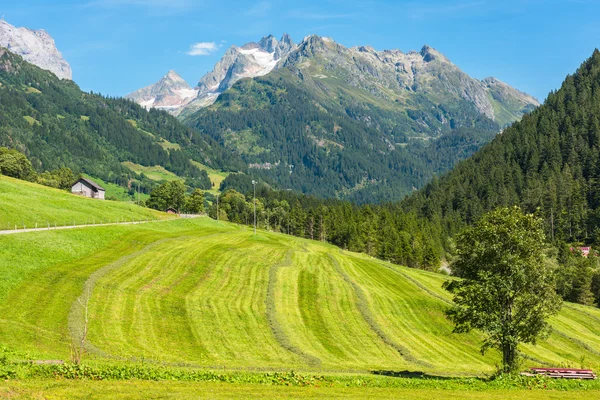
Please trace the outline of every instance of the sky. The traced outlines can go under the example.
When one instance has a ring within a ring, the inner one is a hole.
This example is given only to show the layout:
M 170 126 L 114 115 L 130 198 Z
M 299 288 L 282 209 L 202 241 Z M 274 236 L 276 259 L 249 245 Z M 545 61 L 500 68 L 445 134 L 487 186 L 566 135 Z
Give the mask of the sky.
M 45 30 L 52 35 L 58 48 L 73 69 L 73 79 L 84 90 L 115 96 L 121 96 L 156 82 L 170 70 L 175 70 L 193 86 L 204 74 L 212 69 L 228 47 L 256 41 L 270 33 L 278 37 L 287 32 L 297 42 L 309 34 L 328 36 L 344 46 L 369 45 L 377 49 L 419 50 L 425 43 L 440 51 L 462 70 L 478 79 L 493 76 L 542 100 L 585 60 L 600 43 L 600 0 L 437 0 L 431 1 L 375 0 L 371 1 L 333 0 L 286 1 L 280 0 L 234 1 L 218 0 L 0 0 L 0 16 L 13 25 Z

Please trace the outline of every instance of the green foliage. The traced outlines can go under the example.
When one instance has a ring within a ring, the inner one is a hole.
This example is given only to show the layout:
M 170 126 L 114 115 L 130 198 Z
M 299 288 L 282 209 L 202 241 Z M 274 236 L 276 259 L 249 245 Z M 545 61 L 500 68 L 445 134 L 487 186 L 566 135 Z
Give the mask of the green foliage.
M 193 159 L 215 168 L 244 168 L 239 159 L 225 151 L 218 143 L 195 130 L 187 127 L 166 112 L 146 109 L 128 100 L 110 98 L 92 93 L 83 93 L 73 81 L 60 80 L 51 73 L 26 62 L 20 57 L 0 48 L 0 74 L 0 145 L 16 149 L 26 154 L 37 172 L 69 168 L 77 174 L 83 173 L 129 188 L 132 178 L 142 182 L 141 190 L 147 193 L 155 184 L 150 180 L 144 179 L 120 163 L 127 161 L 149 167 L 158 165 L 184 179 L 189 179 L 191 187 L 210 188 L 211 184 L 206 174 L 201 172 L 191 161 Z M 171 146 L 164 146 L 165 140 L 171 142 Z
M 37 182 L 43 185 L 56 188 L 63 189 L 71 189 L 72 186 L 76 179 L 75 175 L 73 173 L 70 168 L 63 167 L 56 170 L 51 171 L 47 171 L 37 176 Z
M 214 105 L 186 117 L 185 121 L 240 156 L 250 168 L 252 175 L 281 189 L 289 189 L 321 197 L 349 199 L 359 203 L 372 203 L 400 199 L 414 190 L 423 186 L 435 175 L 449 170 L 456 162 L 470 155 L 482 145 L 492 139 L 499 130 L 498 124 L 480 115 L 473 106 L 464 100 L 458 99 L 439 104 L 421 96 L 414 97 L 410 106 L 381 99 L 366 90 L 327 81 L 313 81 L 308 77 L 302 79 L 287 70 L 279 70 L 262 77 L 240 81 L 219 97 Z
M 25 155 L 16 150 L 3 147 L 0 147 L 0 174 L 19 179 L 26 180 L 30 180 L 35 177 L 35 173 L 30 162 Z
M 565 246 L 559 250 L 563 251 L 560 257 L 560 267 L 557 268 L 557 292 L 567 301 L 588 305 L 592 305 L 596 304 L 596 298 L 600 299 L 594 291 L 594 277 L 600 274 L 599 259 L 593 250 L 587 257 L 583 257 L 580 253 Z
M 204 194 L 200 189 L 195 189 L 191 194 L 191 195 L 186 198 L 185 206 L 184 208 L 186 212 L 195 214 L 199 214 L 204 212 L 205 205 L 204 204 Z
M 491 347 L 499 349 L 503 356 L 503 372 L 512 372 L 518 368 L 517 356 L 520 343 L 535 343 L 541 337 L 547 337 L 549 329 L 547 319 L 559 311 L 562 302 L 555 292 L 552 271 L 544 261 L 545 236 L 542 227 L 542 221 L 533 215 L 524 213 L 518 207 L 500 208 L 487 214 L 471 228 L 459 235 L 457 242 L 457 259 L 453 266 L 455 272 L 463 280 L 450 280 L 444 286 L 454 294 L 454 306 L 446 312 L 455 325 L 455 332 L 464 333 L 476 328 L 486 334 L 481 350 L 483 354 Z
M 168 208 L 172 208 L 177 211 L 181 210 L 185 204 L 185 185 L 179 180 L 165 182 L 153 189 L 148 200 L 147 200 L 146 205 L 151 208 L 162 211 L 166 211 Z

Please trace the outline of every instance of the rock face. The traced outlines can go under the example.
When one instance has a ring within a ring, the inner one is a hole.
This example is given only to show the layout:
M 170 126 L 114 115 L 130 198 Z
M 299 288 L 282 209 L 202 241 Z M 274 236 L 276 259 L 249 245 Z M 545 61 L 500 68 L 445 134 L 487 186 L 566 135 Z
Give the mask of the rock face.
M 199 90 L 191 88 L 189 84 L 174 71 L 171 70 L 157 83 L 138 90 L 126 96 L 126 98 L 130 99 L 147 108 L 152 108 L 163 109 L 168 111 L 175 112 L 197 97 Z
M 213 104 L 220 94 L 230 88 L 240 79 L 259 77 L 278 69 L 287 69 L 293 72 L 309 85 L 316 81 L 328 78 L 343 82 L 350 87 L 366 90 L 374 97 L 395 103 L 408 104 L 425 98 L 438 105 L 459 99 L 468 101 L 482 114 L 503 126 L 518 119 L 526 112 L 540 105 L 536 99 L 505 84 L 494 78 L 487 78 L 481 81 L 471 77 L 462 71 L 440 52 L 426 45 L 419 51 L 403 52 L 399 50 L 388 50 L 378 51 L 369 46 L 345 47 L 328 38 L 312 35 L 305 37 L 297 46 L 288 35 L 284 34 L 280 40 L 270 35 L 256 42 L 230 47 L 212 71 L 203 76 L 195 89 L 179 86 L 171 88 L 165 78 L 158 83 L 126 96 L 147 107 L 165 108 L 175 114 L 191 115 L 199 109 Z M 322 81 L 319 86 L 327 86 Z
M 502 126 L 520 118 L 522 114 L 538 106 L 539 102 L 534 98 L 509 86 L 492 77 L 480 81 L 471 77 L 462 71 L 441 53 L 426 45 L 419 52 L 413 51 L 404 53 L 399 50 L 389 50 L 377 51 L 369 46 L 362 46 L 347 48 L 327 38 L 312 35 L 305 38 L 277 67 L 290 69 L 304 77 L 308 74 L 312 77 L 342 79 L 350 86 L 369 91 L 373 96 L 392 101 L 406 101 L 412 97 L 421 96 L 431 98 L 433 103 L 440 103 L 456 98 L 464 99 L 473 104 L 480 113 L 497 122 Z
M 263 76 L 272 71 L 280 60 L 296 48 L 289 35 L 284 34 L 279 41 L 271 35 L 262 38 L 258 43 L 252 42 L 239 47 L 235 46 L 230 47 L 222 58 L 215 66 L 213 70 L 201 78 L 198 84 L 198 98 L 186 106 L 186 112 L 190 112 L 214 103 L 219 94 L 228 89 L 241 79 Z
M 271 35 L 264 37 L 258 42 L 249 43 L 239 47 L 235 45 L 229 48 L 221 59 L 215 66 L 213 70 L 202 77 L 195 89 L 183 88 L 177 83 L 177 89 L 170 88 L 171 83 L 165 80 L 168 75 L 156 84 L 139 90 L 125 97 L 131 99 L 146 107 L 152 107 L 165 109 L 177 115 L 184 109 L 189 110 L 195 110 L 213 104 L 219 94 L 228 89 L 236 82 L 243 78 L 251 78 L 265 75 L 272 71 L 278 62 L 285 56 L 295 49 L 295 45 L 289 35 L 285 34 L 279 41 Z M 172 93 L 179 90 L 187 96 L 178 101 Z M 194 95 L 187 98 L 192 92 L 194 90 Z
M 6 48 L 12 52 L 21 56 L 25 60 L 41 68 L 53 72 L 59 79 L 72 79 L 72 73 L 70 65 L 64 60 L 61 53 L 57 49 L 53 39 L 45 30 L 33 30 L 23 27 L 17 28 L 3 20 L 0 20 L 0 46 Z

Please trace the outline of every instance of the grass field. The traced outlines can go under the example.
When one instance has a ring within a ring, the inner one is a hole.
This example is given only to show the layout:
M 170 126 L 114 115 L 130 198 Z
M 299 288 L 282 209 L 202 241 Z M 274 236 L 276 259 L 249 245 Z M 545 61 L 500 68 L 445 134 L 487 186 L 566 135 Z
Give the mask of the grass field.
M 206 171 L 213 186 L 213 190 L 210 192 L 217 193 L 220 186 L 222 182 L 230 173 L 216 170 L 204 165 L 198 162 L 191 160 L 192 163 L 200 169 Z
M 89 302 L 89 331 L 86 341 L 90 359 L 146 360 L 150 362 L 233 369 L 328 371 L 412 370 L 444 375 L 479 375 L 493 372 L 499 354 L 491 352 L 484 356 L 479 355 L 480 337 L 476 333 L 456 335 L 443 313 L 450 299 L 442 289 L 443 276 L 391 265 L 356 254 L 341 252 L 335 247 L 279 234 L 261 232 L 255 237 L 249 229 L 204 218 L 131 226 L 115 226 L 66 231 L 52 231 L 0 237 L 0 275 L 4 277 L 0 285 L 0 344 L 27 352 L 40 359 L 68 359 L 71 340 L 80 338 L 83 328 L 82 305 Z M 600 309 L 569 305 L 552 321 L 556 332 L 536 346 L 526 346 L 525 366 L 560 365 L 600 367 Z
M 171 180 L 180 180 L 182 179 L 175 174 L 167 170 L 161 166 L 156 166 L 148 167 L 137 164 L 130 162 L 122 162 L 121 164 L 126 167 L 139 174 L 144 173 L 148 178 L 156 181 Z
M 60 225 L 82 224 L 95 222 L 139 219 L 159 219 L 168 218 L 167 214 L 121 202 L 86 198 L 72 194 L 66 191 L 50 188 L 40 185 L 11 178 L 4 176 L 0 176 L 0 230 L 9 229 L 14 229 L 16 224 L 20 230 L 25 226 L 32 229 L 37 223 L 39 227 L 46 227 L 48 223 Z
M 542 390 L 538 391 L 526 390 L 482 390 L 478 391 L 458 390 L 382 388 L 297 387 L 273 386 L 254 384 L 240 384 L 205 382 L 187 382 L 109 381 L 37 380 L 39 381 L 9 382 L 0 383 L 0 397 L 27 399 L 83 398 L 88 399 L 128 399 L 133 398 L 156 399 L 229 399 L 233 398 L 248 399 L 367 399 L 394 399 L 415 400 L 420 399 L 471 400 L 519 400 L 523 399 L 538 400 L 563 400 L 598 399 L 600 394 L 596 392 L 574 390 L 568 391 Z
M 443 389 L 444 399 L 516 398 L 593 398 L 600 398 L 597 385 L 587 392 L 545 390 L 526 392 L 518 388 L 490 387 L 468 380 L 449 381 L 445 378 L 490 375 L 501 357 L 493 350 L 483 357 L 479 352 L 480 334 L 452 334 L 452 325 L 443 315 L 452 298 L 441 288 L 446 276 L 397 266 L 359 254 L 346 252 L 327 244 L 261 231 L 255 236 L 249 228 L 211 220 L 205 217 L 131 225 L 114 225 L 81 229 L 32 232 L 0 237 L 0 377 L 3 373 L 3 352 L 12 360 L 71 360 L 73 343 L 80 343 L 86 330 L 84 363 L 99 368 L 135 368 L 136 364 L 169 370 L 212 371 L 251 375 L 261 371 L 299 371 L 310 376 L 334 376 L 336 384 L 308 387 L 255 384 L 255 378 L 222 383 L 209 381 L 157 383 L 133 379 L 103 382 L 63 380 L 29 379 L 0 382 L 0 397 L 47 398 L 115 397 L 174 398 L 188 397 L 209 398 L 432 398 L 436 389 Z M 526 357 L 523 366 L 564 366 L 600 369 L 600 309 L 566 303 L 559 315 L 552 319 L 553 334 L 535 346 L 522 346 Z M 0 181 L 0 220 L 21 212 L 32 218 L 82 218 L 87 214 L 114 218 L 118 215 L 158 218 L 165 215 L 122 203 L 85 199 L 46 187 L 2 177 Z M 423 372 L 438 379 L 422 383 L 392 376 L 400 371 Z

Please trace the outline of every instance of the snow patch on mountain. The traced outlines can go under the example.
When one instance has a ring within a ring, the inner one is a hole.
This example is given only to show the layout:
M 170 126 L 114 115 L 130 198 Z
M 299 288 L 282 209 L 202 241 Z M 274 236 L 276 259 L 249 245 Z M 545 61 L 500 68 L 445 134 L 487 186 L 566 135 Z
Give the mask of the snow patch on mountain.
M 180 109 L 196 98 L 199 90 L 191 88 L 189 84 L 180 76 L 174 71 L 169 71 L 160 81 L 155 84 L 143 88 L 126 96 L 127 98 L 136 102 L 147 109 L 154 108 L 161 109 L 175 113 Z

